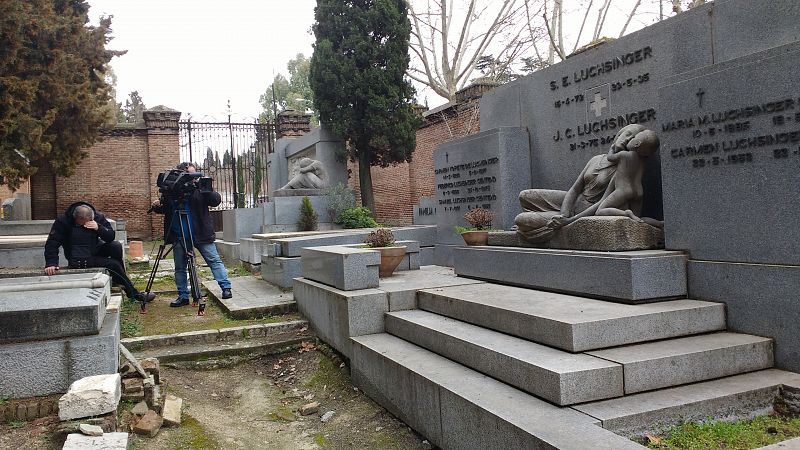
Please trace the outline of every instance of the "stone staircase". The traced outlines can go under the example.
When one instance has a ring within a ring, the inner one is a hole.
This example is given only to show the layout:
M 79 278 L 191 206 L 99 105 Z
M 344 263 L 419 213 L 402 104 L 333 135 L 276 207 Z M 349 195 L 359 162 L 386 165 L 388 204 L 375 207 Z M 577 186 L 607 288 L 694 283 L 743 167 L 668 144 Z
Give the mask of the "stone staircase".
M 773 369 L 773 345 L 771 339 L 726 331 L 724 304 L 685 299 L 639 304 L 628 304 L 489 283 L 420 290 L 417 294 L 417 309 L 385 313 L 385 333 L 352 337 L 353 347 L 351 360 L 354 382 L 390 411 L 442 448 L 576 448 L 643 448 L 627 438 L 665 429 L 684 420 L 758 415 L 768 412 L 782 387 L 800 388 L 800 375 Z

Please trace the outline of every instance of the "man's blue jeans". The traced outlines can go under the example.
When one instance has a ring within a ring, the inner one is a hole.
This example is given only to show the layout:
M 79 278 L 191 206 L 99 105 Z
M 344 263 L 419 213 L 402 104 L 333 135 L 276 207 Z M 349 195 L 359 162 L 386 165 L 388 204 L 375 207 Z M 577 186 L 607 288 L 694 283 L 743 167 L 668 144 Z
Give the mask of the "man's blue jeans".
M 213 274 L 221 289 L 231 289 L 231 284 L 228 278 L 228 274 L 214 243 L 208 243 L 206 244 L 195 244 L 195 247 L 203 257 Z M 190 296 L 189 292 L 187 270 L 188 266 L 188 262 L 185 256 L 183 246 L 177 241 L 173 247 L 173 259 L 175 263 L 175 280 L 179 298 L 183 298 L 188 299 Z

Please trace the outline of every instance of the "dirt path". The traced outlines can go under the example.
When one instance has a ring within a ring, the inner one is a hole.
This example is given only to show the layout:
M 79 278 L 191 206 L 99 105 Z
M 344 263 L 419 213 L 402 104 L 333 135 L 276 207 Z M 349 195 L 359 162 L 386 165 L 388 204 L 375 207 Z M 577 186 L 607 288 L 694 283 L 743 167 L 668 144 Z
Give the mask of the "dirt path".
M 351 385 L 346 368 L 339 368 L 340 363 L 313 349 L 303 353 L 297 352 L 246 362 L 233 367 L 209 371 L 169 368 L 162 368 L 162 379 L 167 391 L 184 399 L 184 425 L 179 428 L 164 428 L 153 440 L 132 435 L 130 448 L 154 449 L 199 448 L 288 449 L 429 449 L 427 442 Z M 320 408 L 317 413 L 306 416 L 299 415 L 299 407 L 312 402 L 320 402 Z M 321 416 L 332 410 L 334 415 L 323 424 Z

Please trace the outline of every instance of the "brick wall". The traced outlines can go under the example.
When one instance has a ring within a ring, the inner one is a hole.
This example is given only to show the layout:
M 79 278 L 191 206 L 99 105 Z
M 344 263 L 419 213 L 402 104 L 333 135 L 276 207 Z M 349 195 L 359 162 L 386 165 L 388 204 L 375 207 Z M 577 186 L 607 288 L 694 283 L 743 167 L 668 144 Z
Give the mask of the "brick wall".
M 420 197 L 434 195 L 433 151 L 438 144 L 479 132 L 479 96 L 456 101 L 423 113 L 425 122 L 416 134 L 416 146 L 411 163 L 405 163 L 386 168 L 375 167 L 371 168 L 376 210 L 375 215 L 379 222 L 389 225 L 410 225 L 413 220 L 413 205 L 419 202 Z M 348 166 L 350 174 L 348 185 L 356 192 L 356 197 L 360 203 L 358 172 L 358 163 L 349 161 Z
M 81 162 L 71 177 L 56 176 L 48 166 L 43 167 L 30 179 L 33 219 L 53 219 L 75 201 L 88 201 L 110 219 L 126 219 L 128 236 L 134 238 L 160 237 L 163 233 L 162 215 L 146 214 L 147 210 L 158 195 L 155 183 L 157 175 L 164 170 L 173 168 L 180 161 L 178 127 L 179 112 L 163 107 L 158 107 L 145 111 L 145 121 L 135 124 L 119 124 L 114 130 L 104 133 L 102 139 L 86 150 L 87 156 Z M 0 187 L 0 195 L 5 195 L 4 187 Z

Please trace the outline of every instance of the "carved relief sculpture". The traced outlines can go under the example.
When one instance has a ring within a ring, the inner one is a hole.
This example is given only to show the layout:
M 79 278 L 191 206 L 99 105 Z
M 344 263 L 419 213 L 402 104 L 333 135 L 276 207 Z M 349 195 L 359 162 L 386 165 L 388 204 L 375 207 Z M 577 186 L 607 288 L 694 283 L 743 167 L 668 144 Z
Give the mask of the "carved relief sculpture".
M 520 192 L 519 199 L 524 211 L 515 218 L 517 232 L 521 239 L 534 244 L 544 243 L 550 240 L 559 229 L 583 217 L 595 216 L 622 216 L 660 228 L 664 226 L 662 221 L 640 217 L 643 193 L 642 182 L 646 158 L 658 150 L 659 140 L 655 133 L 637 124 L 631 124 L 619 130 L 608 153 L 591 158 L 570 189 L 566 191 L 539 189 L 530 189 Z
M 308 158 L 302 158 L 299 162 L 299 172 L 284 186 L 280 189 L 321 189 L 325 187 L 326 174 L 322 162 Z

